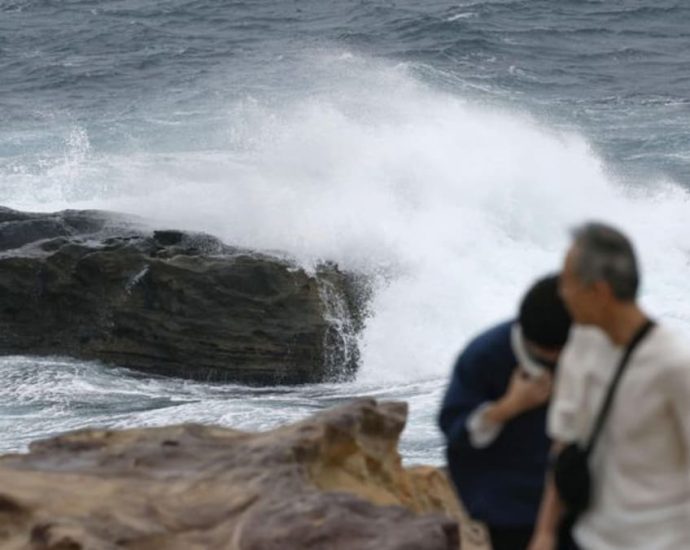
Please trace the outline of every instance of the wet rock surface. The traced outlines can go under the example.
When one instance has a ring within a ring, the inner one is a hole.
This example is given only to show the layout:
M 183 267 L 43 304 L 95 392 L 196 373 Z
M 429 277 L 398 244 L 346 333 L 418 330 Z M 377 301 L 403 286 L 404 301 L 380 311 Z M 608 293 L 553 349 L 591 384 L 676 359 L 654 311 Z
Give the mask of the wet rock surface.
M 0 547 L 4 549 L 71 550 L 133 549 L 324 550 L 356 549 L 361 550 L 489 550 L 484 533 L 464 516 L 443 472 L 432 467 L 403 468 L 396 446 L 408 412 L 405 404 L 361 399 L 317 414 L 301 422 L 263 433 L 248 433 L 217 427 L 192 424 L 119 431 L 83 430 L 32 444 L 28 454 L 0 457 Z
M 288 259 L 229 246 L 211 236 L 172 230 L 149 230 L 141 222 L 123 215 L 98 211 L 67 211 L 49 214 L 24 213 L 0 207 L 0 354 L 62 355 L 98 360 L 146 372 L 200 379 L 256 384 L 287 384 L 319 382 L 352 375 L 358 364 L 357 332 L 362 328 L 365 292 L 360 280 L 327 263 L 309 274 Z

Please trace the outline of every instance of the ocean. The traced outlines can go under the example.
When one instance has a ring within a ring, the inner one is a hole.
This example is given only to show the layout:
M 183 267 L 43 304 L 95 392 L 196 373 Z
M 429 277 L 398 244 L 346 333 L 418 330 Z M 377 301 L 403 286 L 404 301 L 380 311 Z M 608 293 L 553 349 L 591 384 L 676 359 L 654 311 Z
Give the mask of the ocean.
M 0 357 L 0 452 L 23 450 L 34 439 L 85 426 L 131 427 L 197 421 L 248 429 L 266 429 L 360 395 L 408 401 L 411 415 L 400 446 L 407 463 L 443 463 L 443 443 L 435 419 L 455 355 L 472 336 L 494 322 L 512 317 L 524 288 L 537 277 L 559 268 L 572 225 L 594 218 L 618 225 L 635 239 L 644 272 L 642 302 L 652 313 L 690 335 L 690 7 L 678 0 L 426 0 L 246 0 L 0 0 L 0 205 L 32 211 L 52 211 L 65 208 L 103 208 L 144 216 L 157 226 L 211 232 L 233 245 L 286 252 L 308 270 L 325 259 L 368 276 L 375 289 L 361 339 L 362 365 L 355 381 L 298 387 L 253 388 L 150 377 L 96 363 L 27 356 Z

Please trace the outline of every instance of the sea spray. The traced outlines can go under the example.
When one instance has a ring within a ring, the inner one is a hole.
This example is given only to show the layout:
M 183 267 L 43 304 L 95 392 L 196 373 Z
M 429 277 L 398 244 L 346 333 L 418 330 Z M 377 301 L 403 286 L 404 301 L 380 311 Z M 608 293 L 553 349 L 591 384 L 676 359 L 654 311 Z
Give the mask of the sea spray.
M 26 197 L 9 197 L 9 204 L 44 209 L 62 207 L 97 207 L 132 212 L 167 227 L 206 231 L 239 246 L 283 251 L 309 269 L 325 259 L 369 277 L 375 290 L 361 341 L 360 382 L 406 381 L 443 376 L 461 344 L 488 323 L 512 315 L 523 288 L 534 278 L 559 267 L 571 225 L 596 217 L 622 226 L 638 244 L 645 273 L 644 299 L 681 325 L 688 327 L 687 283 L 678 274 L 686 262 L 690 208 L 686 192 L 671 183 L 651 182 L 643 191 L 613 178 L 583 136 L 554 130 L 516 110 L 491 108 L 418 82 L 404 63 L 393 65 L 352 55 L 319 53 L 308 61 L 316 64 L 309 87 L 294 97 L 274 102 L 252 98 L 229 102 L 223 116 L 227 121 L 227 140 L 213 150 L 179 153 L 100 154 L 81 132 L 68 134 L 73 153 L 64 156 L 63 199 L 27 204 Z M 44 188 L 57 170 L 54 165 L 24 183 Z

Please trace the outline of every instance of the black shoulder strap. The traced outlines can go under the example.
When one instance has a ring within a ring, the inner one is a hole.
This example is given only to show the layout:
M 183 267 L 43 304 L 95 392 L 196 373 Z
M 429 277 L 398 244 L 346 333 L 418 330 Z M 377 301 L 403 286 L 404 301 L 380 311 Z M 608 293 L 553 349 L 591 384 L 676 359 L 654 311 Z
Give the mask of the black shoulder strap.
M 614 395 L 620 380 L 634 350 L 654 325 L 653 321 L 647 320 L 643 326 L 638 330 L 626 348 L 612 380 L 609 386 L 604 402 L 597 418 L 587 446 L 585 449 L 585 454 L 590 455 L 600 434 L 611 407 Z

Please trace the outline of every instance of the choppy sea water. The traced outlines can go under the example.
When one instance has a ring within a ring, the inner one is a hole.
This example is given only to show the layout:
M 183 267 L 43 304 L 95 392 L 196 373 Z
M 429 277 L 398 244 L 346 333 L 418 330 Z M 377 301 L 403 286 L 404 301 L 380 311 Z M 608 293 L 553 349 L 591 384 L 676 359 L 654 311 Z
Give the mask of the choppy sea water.
M 249 388 L 145 377 L 125 370 L 57 358 L 7 357 L 0 359 L 0 451 L 23 449 L 33 439 L 88 425 L 125 427 L 188 421 L 214 422 L 245 429 L 263 429 L 359 395 L 408 400 L 411 418 L 403 438 L 403 453 L 412 462 L 441 462 L 443 448 L 434 420 L 453 358 L 465 341 L 488 324 L 510 316 L 529 281 L 559 266 L 571 224 L 598 217 L 620 225 L 636 239 L 645 272 L 642 301 L 658 316 L 690 333 L 688 266 L 690 157 L 690 8 L 679 2 L 642 0 L 347 1 L 313 0 L 213 2 L 206 0 L 98 1 L 0 0 L 0 204 L 21 209 L 106 208 L 144 215 L 158 225 L 208 231 L 235 245 L 286 251 L 307 268 L 326 258 L 370 276 L 375 285 L 371 314 L 361 338 L 363 362 L 356 382 L 291 388 Z

